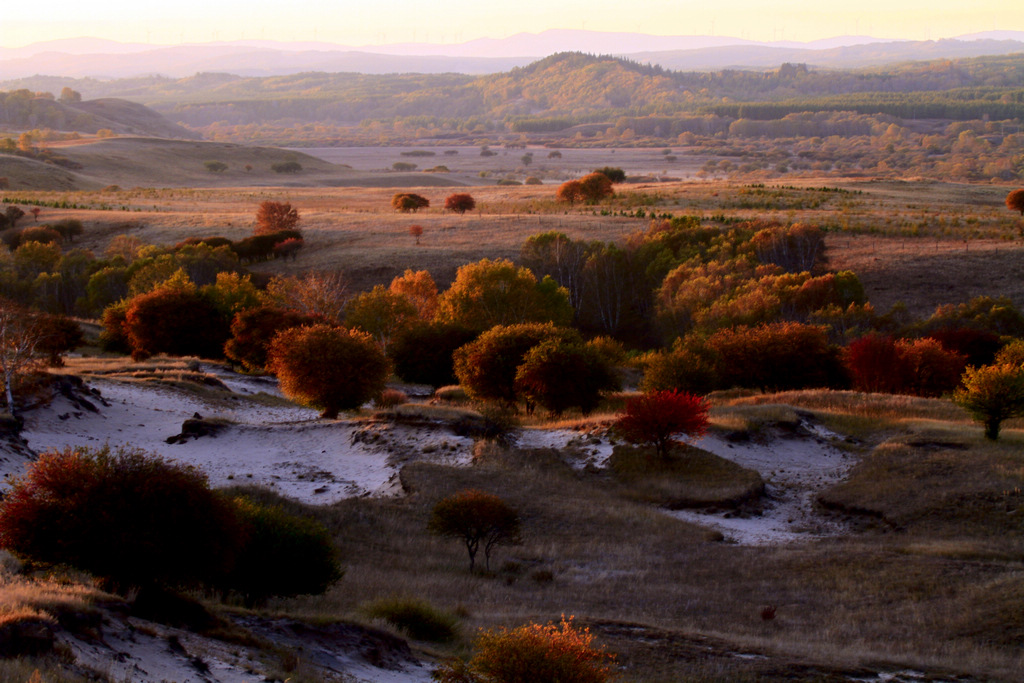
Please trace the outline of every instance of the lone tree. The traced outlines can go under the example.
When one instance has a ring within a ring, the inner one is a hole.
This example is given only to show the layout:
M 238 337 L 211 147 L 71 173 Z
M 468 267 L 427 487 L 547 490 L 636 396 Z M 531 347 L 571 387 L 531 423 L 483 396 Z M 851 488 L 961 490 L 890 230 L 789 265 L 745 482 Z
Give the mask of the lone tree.
M 212 160 L 204 162 L 205 169 L 211 173 L 222 173 L 228 169 L 228 165 L 220 161 Z
M 424 231 L 423 225 L 415 224 L 408 227 L 409 234 L 415 238 L 415 244 L 418 245 L 420 244 L 420 238 Z
M 288 203 L 277 202 L 268 200 L 260 203 L 256 216 L 256 227 L 253 235 L 263 235 L 288 230 L 295 230 L 300 217 L 297 210 Z
M 476 205 L 474 199 L 470 194 L 464 193 L 458 193 L 447 196 L 444 208 L 447 210 L 453 211 L 461 215 L 469 211 L 474 210 Z
M 1007 196 L 1005 202 L 1008 209 L 1020 212 L 1023 217 L 1024 215 L 1024 189 L 1018 189 L 1010 192 Z
M 612 183 L 620 183 L 625 182 L 626 176 L 625 172 L 620 168 L 607 166 L 602 168 L 594 170 L 594 173 L 599 173 L 606 176 Z
M 469 555 L 470 571 L 474 571 L 476 555 L 482 546 L 485 556 L 485 567 L 489 572 L 489 561 L 492 550 L 498 545 L 516 544 L 520 542 L 520 527 L 518 513 L 498 496 L 477 490 L 464 490 L 440 500 L 434 507 L 427 528 L 434 534 L 462 539 Z
M 983 423 L 985 438 L 997 441 L 1002 421 L 1007 419 L 1024 416 L 1024 367 L 1010 363 L 994 365 L 968 368 L 962 378 L 963 387 L 954 394 L 953 401 L 971 413 L 976 421 Z
M 336 419 L 340 410 L 356 409 L 379 393 L 383 389 L 390 370 L 388 359 L 369 334 L 324 324 L 286 329 L 273 338 L 268 351 L 268 368 L 278 377 L 283 394 L 299 402 L 322 410 L 322 418 Z
M 614 425 L 617 432 L 630 443 L 653 445 L 659 457 L 666 458 L 677 434 L 684 434 L 690 437 L 700 437 L 707 430 L 709 405 L 707 399 L 690 393 L 673 390 L 664 390 L 644 394 L 627 401 L 625 413 L 617 419 Z
M 586 201 L 591 203 L 595 203 L 614 194 L 611 180 L 608 176 L 601 172 L 595 172 L 587 175 L 579 180 L 580 185 L 583 196 Z
M 418 211 L 421 208 L 428 208 L 430 204 L 429 200 L 420 195 L 411 193 L 398 193 L 393 196 L 391 204 L 394 209 L 405 213 Z

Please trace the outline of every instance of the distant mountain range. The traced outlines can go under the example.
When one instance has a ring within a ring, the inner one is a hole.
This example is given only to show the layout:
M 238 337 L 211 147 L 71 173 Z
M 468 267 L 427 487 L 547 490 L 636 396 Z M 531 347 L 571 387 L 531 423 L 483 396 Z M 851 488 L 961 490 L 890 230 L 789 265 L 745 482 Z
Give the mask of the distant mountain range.
M 106 79 L 159 75 L 177 78 L 211 72 L 250 76 L 285 75 L 313 71 L 374 74 L 393 73 L 446 73 L 485 74 L 503 72 L 557 52 L 571 51 L 618 56 L 675 70 L 713 70 L 727 68 L 767 69 L 788 62 L 826 68 L 846 68 L 919 60 L 1024 53 L 1024 31 L 994 31 L 935 41 L 888 41 L 865 36 L 845 36 L 805 43 L 783 42 L 763 43 L 727 37 L 705 36 L 663 36 L 571 30 L 552 30 L 534 34 L 524 33 L 501 39 L 480 39 L 458 44 L 409 43 L 382 45 L 347 46 L 318 42 L 285 43 L 270 41 L 246 41 L 165 46 L 87 38 L 57 40 L 16 48 L 0 48 L 0 81 L 40 75 Z

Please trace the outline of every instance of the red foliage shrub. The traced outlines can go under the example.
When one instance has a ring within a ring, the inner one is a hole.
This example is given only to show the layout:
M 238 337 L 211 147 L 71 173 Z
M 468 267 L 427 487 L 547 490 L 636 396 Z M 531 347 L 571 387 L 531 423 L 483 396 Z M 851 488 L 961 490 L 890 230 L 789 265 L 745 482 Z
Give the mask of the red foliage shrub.
M 830 344 L 824 327 L 791 322 L 781 322 L 748 327 L 743 326 L 719 330 L 708 339 L 708 345 L 716 354 L 716 372 L 722 387 L 753 387 L 776 391 L 813 387 L 832 387 L 844 383 L 838 349 Z
M 677 433 L 691 437 L 698 437 L 704 434 L 707 428 L 710 405 L 706 398 L 686 392 L 667 390 L 647 393 L 627 401 L 625 413 L 617 419 L 614 425 L 617 432 L 630 443 L 654 445 L 658 455 L 665 459 Z
M 376 395 L 382 390 L 390 371 L 389 363 L 383 352 L 368 334 L 322 324 L 286 329 L 273 338 L 268 351 L 268 368 L 277 375 L 283 392 L 294 400 L 321 409 L 325 418 L 336 418 L 340 410 L 356 409 Z
M 585 197 L 580 181 L 574 180 L 563 182 L 556 191 L 556 199 L 561 202 L 565 202 L 571 205 L 579 201 L 583 201 Z
M 978 366 L 991 364 L 1002 345 L 999 335 L 995 331 L 966 327 L 945 327 L 929 332 L 925 337 L 937 340 L 944 348 L 965 356 L 968 365 Z
M 241 363 L 247 370 L 259 372 L 265 370 L 267 363 L 267 351 L 271 341 L 277 333 L 285 329 L 324 322 L 320 316 L 303 314 L 297 311 L 269 306 L 263 306 L 242 311 L 235 315 L 230 325 L 231 337 L 225 344 L 224 353 L 229 359 Z
M 42 454 L 24 477 L 16 479 L 0 505 L 0 546 L 24 556 L 46 562 L 67 564 L 109 580 L 117 589 L 135 586 L 177 586 L 210 582 L 223 574 L 233 559 L 239 532 L 231 503 L 211 491 L 203 474 L 193 467 L 170 462 L 134 449 L 111 450 L 107 446 L 99 450 L 69 449 Z
M 928 338 L 917 340 L 896 340 L 887 336 L 870 335 L 851 342 L 844 354 L 844 362 L 854 390 L 873 392 L 938 396 L 957 387 L 966 364 L 966 358 L 962 355 L 944 348 L 938 341 Z
M 860 391 L 886 393 L 900 393 L 908 383 L 907 370 L 902 355 L 893 338 L 888 336 L 869 335 L 857 339 L 849 344 L 844 353 L 844 363 L 854 389 Z
M 135 358 L 145 358 L 158 353 L 164 353 L 177 356 L 193 355 L 205 358 L 219 358 L 223 356 L 224 345 L 229 336 L 229 323 L 212 304 L 193 290 L 165 287 L 135 297 L 130 301 L 125 314 L 124 330 Z
M 474 210 L 476 206 L 474 198 L 470 194 L 464 193 L 458 193 L 447 196 L 444 208 L 458 213 L 463 214 L 468 211 Z
M 375 400 L 375 404 L 379 407 L 385 409 L 393 408 L 408 402 L 408 395 L 403 391 L 395 389 L 385 389 Z

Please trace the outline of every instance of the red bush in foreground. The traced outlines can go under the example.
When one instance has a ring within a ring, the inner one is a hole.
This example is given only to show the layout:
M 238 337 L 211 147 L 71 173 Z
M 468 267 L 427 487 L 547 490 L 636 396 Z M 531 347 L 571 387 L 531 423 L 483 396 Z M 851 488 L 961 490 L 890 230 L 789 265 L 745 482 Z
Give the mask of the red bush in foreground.
M 706 398 L 689 393 L 672 390 L 651 392 L 627 401 L 625 413 L 616 420 L 614 427 L 621 436 L 631 443 L 653 445 L 659 457 L 666 458 L 676 434 L 684 434 L 690 437 L 700 437 L 706 432 L 710 405 Z

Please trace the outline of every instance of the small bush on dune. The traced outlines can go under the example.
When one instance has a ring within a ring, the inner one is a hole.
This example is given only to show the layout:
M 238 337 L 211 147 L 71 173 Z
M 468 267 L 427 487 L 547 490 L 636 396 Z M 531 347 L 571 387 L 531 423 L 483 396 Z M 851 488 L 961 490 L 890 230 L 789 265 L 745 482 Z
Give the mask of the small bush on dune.
M 424 601 L 400 597 L 392 597 L 378 600 L 361 607 L 361 611 L 371 618 L 383 620 L 404 632 L 415 640 L 444 643 L 454 641 L 458 635 L 458 622 L 454 616 L 441 611 Z
M 593 645 L 593 638 L 588 629 L 577 629 L 570 620 L 563 617 L 560 623 L 543 625 L 532 623 L 517 628 L 482 631 L 474 644 L 476 653 L 467 663 L 453 662 L 442 667 L 435 675 L 436 680 L 446 683 L 604 683 L 615 678 L 614 656 Z

